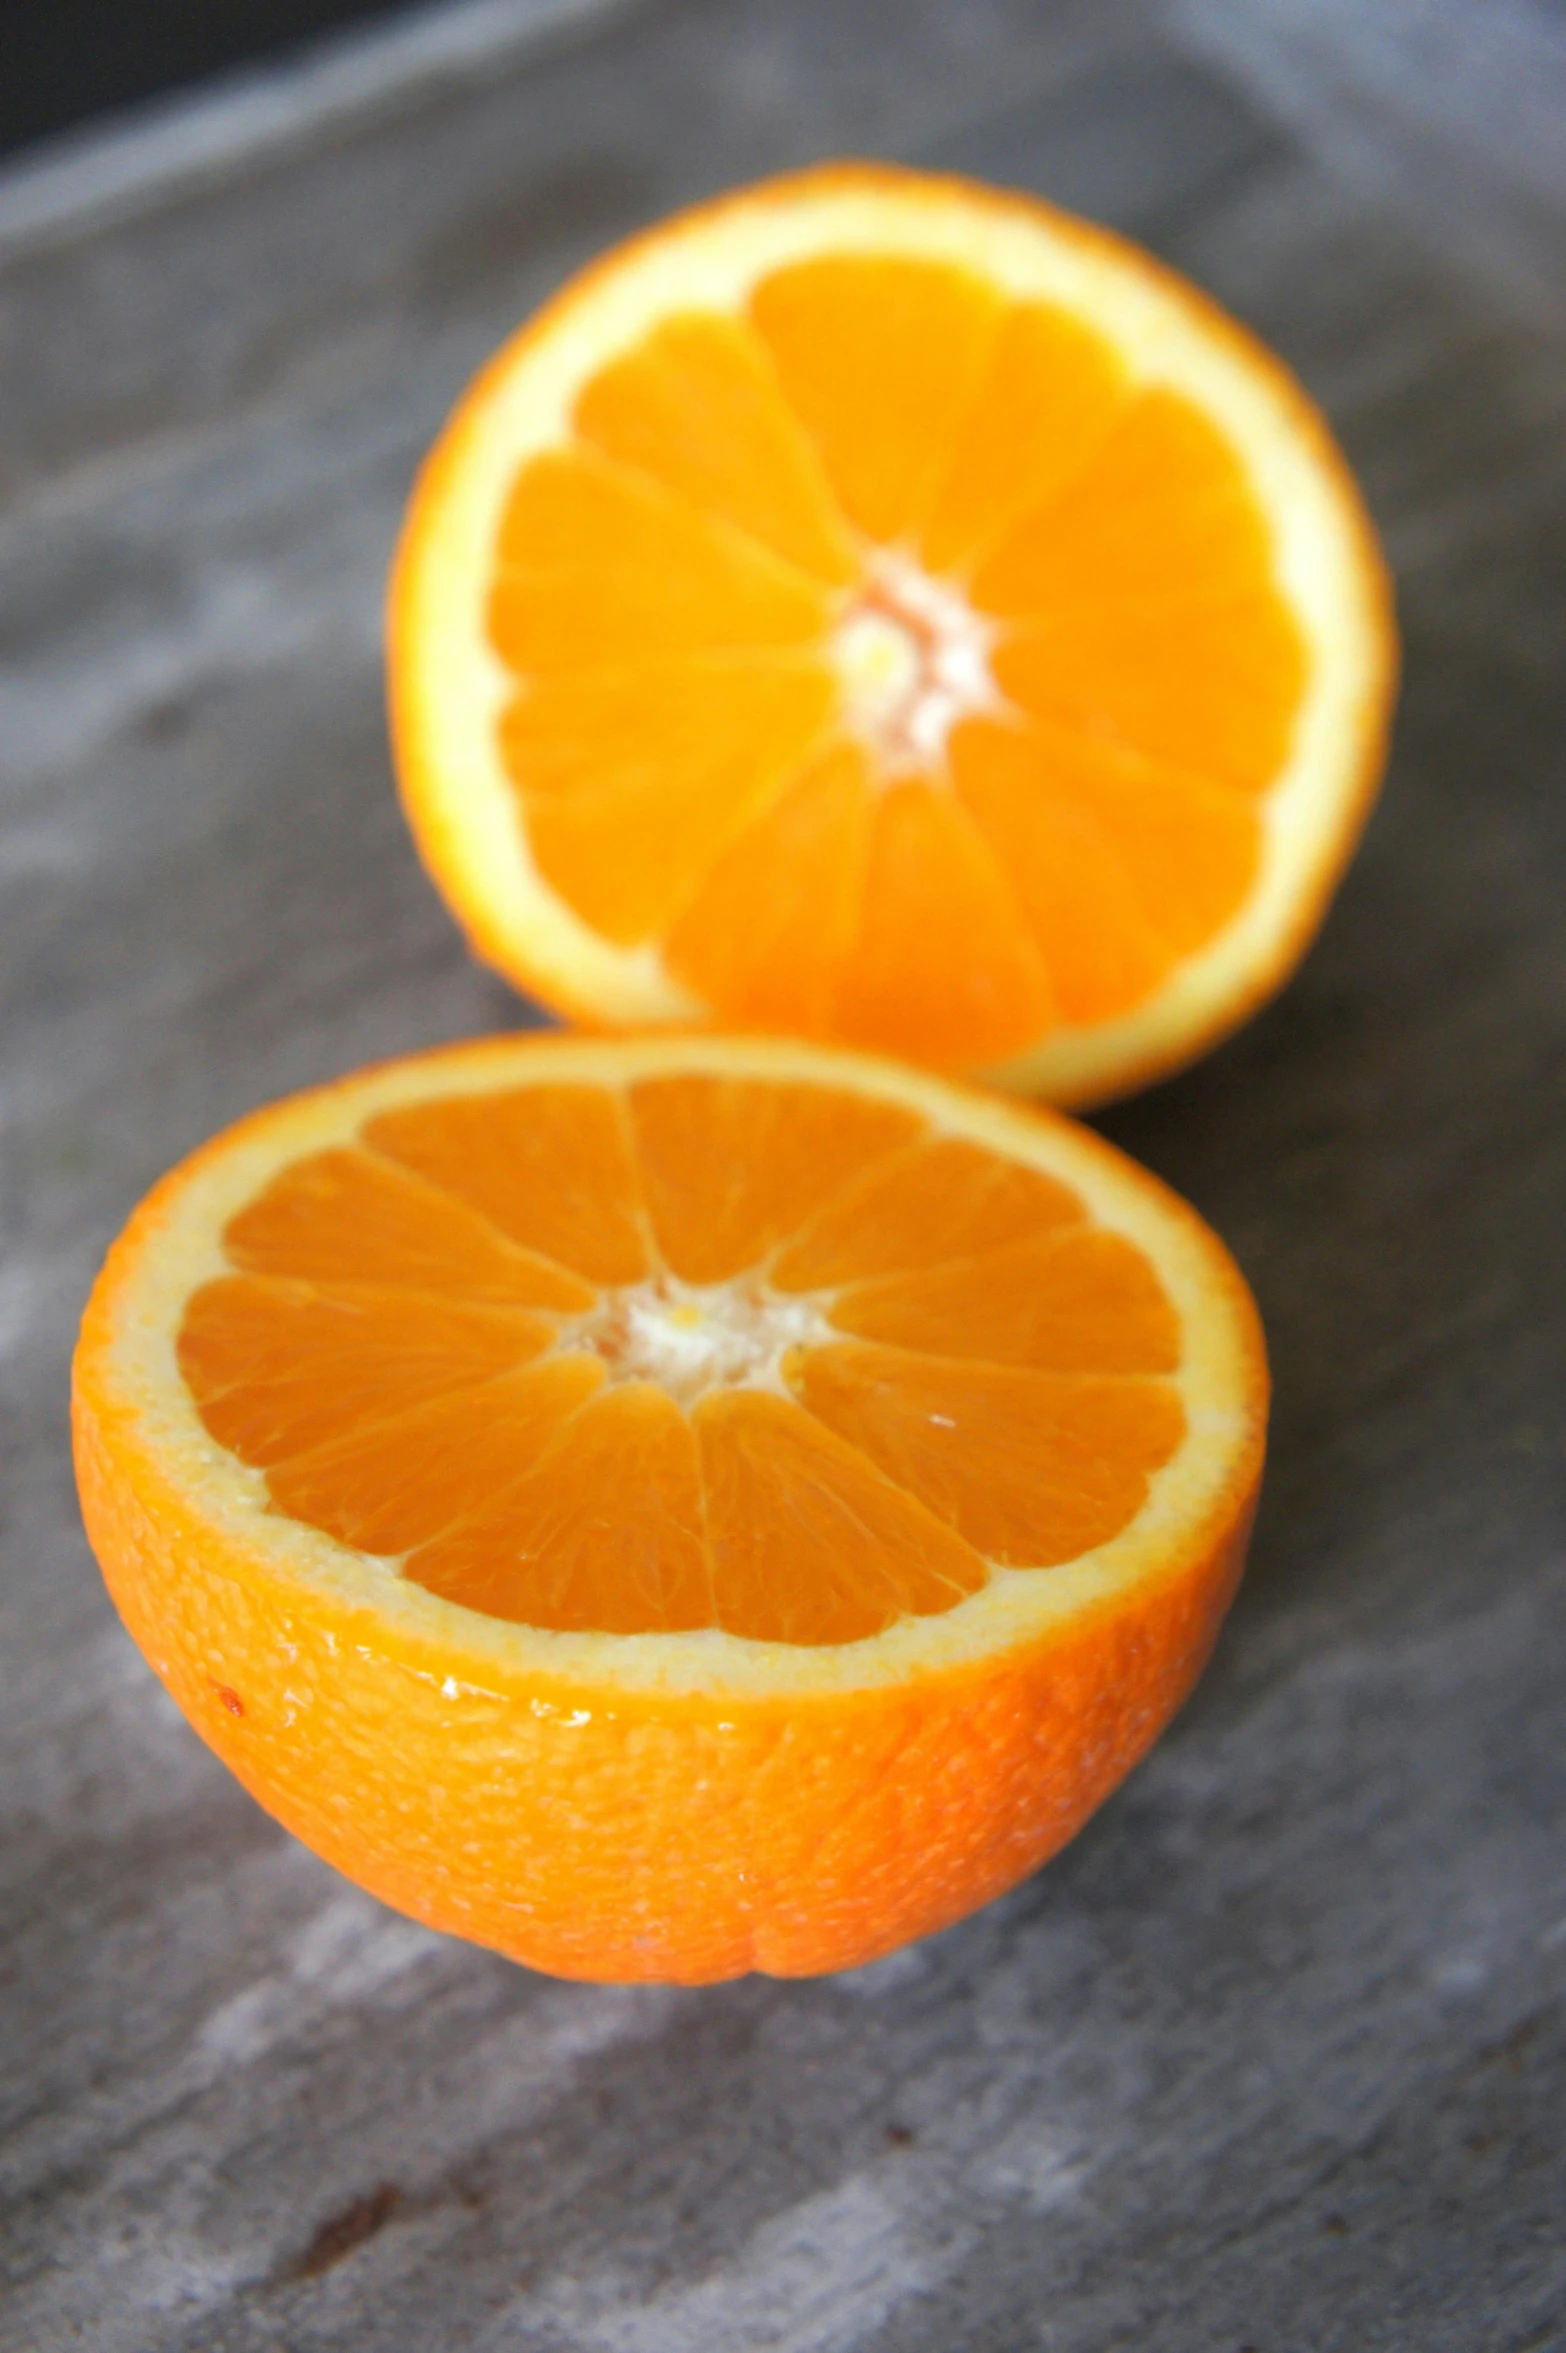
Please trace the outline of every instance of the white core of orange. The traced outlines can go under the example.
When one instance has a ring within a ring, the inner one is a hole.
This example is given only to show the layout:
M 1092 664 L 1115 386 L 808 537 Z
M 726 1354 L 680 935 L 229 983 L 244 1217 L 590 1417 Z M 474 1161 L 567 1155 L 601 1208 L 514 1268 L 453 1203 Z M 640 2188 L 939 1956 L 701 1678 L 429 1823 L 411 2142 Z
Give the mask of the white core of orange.
M 562 1346 L 588 1348 L 603 1360 L 612 1382 L 653 1382 L 684 1408 L 715 1387 L 763 1388 L 787 1396 L 781 1366 L 791 1350 L 840 1338 L 811 1300 L 776 1293 L 755 1277 L 697 1286 L 662 1272 L 643 1281 L 607 1291 L 600 1306 L 562 1334 Z
M 989 669 L 993 630 L 953 586 L 934 578 L 898 549 L 876 549 L 866 560 L 863 580 L 833 630 L 829 647 L 840 686 L 844 725 L 871 752 L 883 776 L 942 768 L 949 732 L 962 718 L 1006 708 Z

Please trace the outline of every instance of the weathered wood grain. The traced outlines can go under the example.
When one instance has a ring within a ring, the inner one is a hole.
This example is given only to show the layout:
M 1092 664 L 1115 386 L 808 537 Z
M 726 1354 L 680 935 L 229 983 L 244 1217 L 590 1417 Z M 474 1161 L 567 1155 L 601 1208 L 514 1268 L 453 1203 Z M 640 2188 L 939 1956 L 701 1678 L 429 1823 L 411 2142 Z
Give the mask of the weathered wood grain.
M 1566 200 L 1531 129 L 1566 48 L 1558 9 L 1495 8 L 1470 93 L 1420 76 L 1475 32 L 1463 7 L 1192 0 L 1173 12 L 987 0 L 664 0 L 510 31 L 463 54 L 305 90 L 260 136 L 171 123 L 111 173 L 96 151 L 0 186 L 0 1111 L 3 1772 L 0 1776 L 0 2345 L 139 2353 L 1102 2353 L 1131 2344 L 1165 2353 L 1535 2353 L 1566 2341 L 1566 1897 L 1561 1614 L 1566 1595 L 1566 798 L 1561 789 L 1566 608 Z M 1263 1300 L 1279 1379 L 1275 1451 L 1252 1571 L 1211 1674 L 1175 1731 L 1072 1850 L 1031 1885 L 946 1937 L 850 1979 L 678 1993 L 560 1987 L 408 1925 L 348 1888 L 260 1816 L 174 1716 L 114 1622 L 77 1527 L 63 1428 L 72 1325 L 103 1244 L 167 1162 L 254 1101 L 376 1055 L 526 1016 L 467 961 L 413 861 L 389 791 L 377 674 L 379 581 L 411 465 L 472 361 L 580 256 L 653 211 L 769 166 L 843 148 L 902 154 L 1029 185 L 1124 225 L 1202 279 L 1280 346 L 1330 410 L 1366 482 L 1399 571 L 1409 677 L 1389 789 L 1323 941 L 1282 1002 L 1198 1070 L 1105 1118 L 1108 1130 L 1191 1194 L 1235 1245 Z

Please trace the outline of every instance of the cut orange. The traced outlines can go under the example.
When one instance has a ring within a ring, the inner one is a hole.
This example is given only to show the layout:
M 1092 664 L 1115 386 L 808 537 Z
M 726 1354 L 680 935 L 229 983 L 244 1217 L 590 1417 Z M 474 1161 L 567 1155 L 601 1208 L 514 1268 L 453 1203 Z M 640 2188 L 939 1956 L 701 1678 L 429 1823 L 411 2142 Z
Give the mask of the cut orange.
M 271 1812 L 349 1875 L 414 1916 L 566 1977 L 691 1981 L 840 1969 L 957 1920 L 1059 1848 L 1147 1747 L 1193 1684 L 1238 1576 L 1262 1464 L 1267 1372 L 1250 1295 L 1218 1241 L 1158 1183 L 1071 1122 L 893 1065 L 815 1046 L 689 1034 L 632 1041 L 493 1040 L 388 1065 L 259 1113 L 202 1149 L 153 1191 L 112 1251 L 85 1316 L 73 1384 L 78 1474 L 88 1530 L 125 1622 L 192 1723 Z
M 842 1040 L 1072 1103 L 1099 1100 L 1188 1060 L 1272 993 L 1302 954 L 1355 841 L 1381 768 L 1395 657 L 1388 591 L 1369 524 L 1328 429 L 1281 365 L 1192 288 L 1119 239 L 1026 199 L 887 167 L 840 166 L 770 183 L 674 219 L 585 272 L 501 351 L 463 398 L 416 485 L 391 586 L 389 683 L 401 790 L 423 857 L 479 952 L 539 999 L 591 1027 L 705 1023 Z

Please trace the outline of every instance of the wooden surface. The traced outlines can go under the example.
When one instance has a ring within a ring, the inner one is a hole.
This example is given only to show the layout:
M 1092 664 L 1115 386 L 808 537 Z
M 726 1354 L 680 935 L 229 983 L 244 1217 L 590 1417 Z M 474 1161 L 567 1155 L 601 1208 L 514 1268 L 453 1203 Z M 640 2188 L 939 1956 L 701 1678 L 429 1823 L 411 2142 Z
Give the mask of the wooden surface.
M 112 2353 L 1100 2353 L 1535 2352 L 1566 2343 L 1566 1762 L 1561 1611 L 1566 1595 L 1566 789 L 1566 304 L 1566 24 L 1556 7 L 1201 0 L 1176 8 L 952 0 L 682 0 L 620 8 L 485 0 L 331 62 L 0 179 L 0 878 L 4 1760 L 0 1775 L 2 2345 Z M 262 1817 L 177 1719 L 115 1623 L 78 1529 L 63 1422 L 72 1325 L 106 1240 L 168 1162 L 254 1102 L 379 1054 L 519 1019 L 515 1000 L 470 966 L 412 858 L 389 792 L 378 682 L 378 584 L 412 463 L 471 364 L 578 258 L 671 203 L 780 163 L 850 149 L 955 165 L 1049 192 L 1143 236 L 1273 338 L 1336 419 L 1400 572 L 1408 683 L 1387 795 L 1321 944 L 1284 1000 L 1202 1068 L 1105 1118 L 1106 1129 L 1190 1194 L 1236 1248 L 1261 1296 L 1278 1372 L 1277 1439 L 1251 1572 L 1210 1675 L 1175 1730 L 1064 1859 L 968 1925 L 851 1979 L 678 1992 L 558 1986 L 404 1923 L 343 1884 Z

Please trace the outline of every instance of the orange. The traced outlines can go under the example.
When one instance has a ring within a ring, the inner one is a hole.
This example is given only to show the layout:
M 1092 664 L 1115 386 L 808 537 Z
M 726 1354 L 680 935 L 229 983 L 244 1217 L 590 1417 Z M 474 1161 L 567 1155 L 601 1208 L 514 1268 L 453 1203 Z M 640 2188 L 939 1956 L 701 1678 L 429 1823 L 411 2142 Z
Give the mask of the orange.
M 1070 1836 L 1155 1737 L 1198 1674 L 1238 1575 L 1262 1463 L 1267 1372 L 1250 1295 L 1216 1238 L 1156 1181 L 1062 1117 L 841 1050 L 689 1033 L 636 1040 L 494 1039 L 392 1064 L 256 1113 L 159 1184 L 113 1248 L 86 1312 L 73 1379 L 78 1479 L 89 1533 L 124 1620 L 184 1712 L 266 1808 L 354 1879 L 414 1916 L 566 1977 L 691 1981 L 840 1969 L 948 1924 L 1027 1874 Z
M 1353 846 L 1381 768 L 1395 656 L 1388 592 L 1370 526 L 1329 431 L 1283 366 L 1195 290 L 1119 239 L 1027 199 L 905 171 L 856 164 L 774 181 L 674 219 L 586 271 L 502 349 L 461 400 L 414 489 L 390 592 L 393 736 L 405 805 L 424 859 L 478 951 L 542 1001 L 590 1027 L 701 1023 L 840 1040 L 1075 1104 L 1104 1098 L 1190 1059 L 1275 990 L 1303 952 Z

